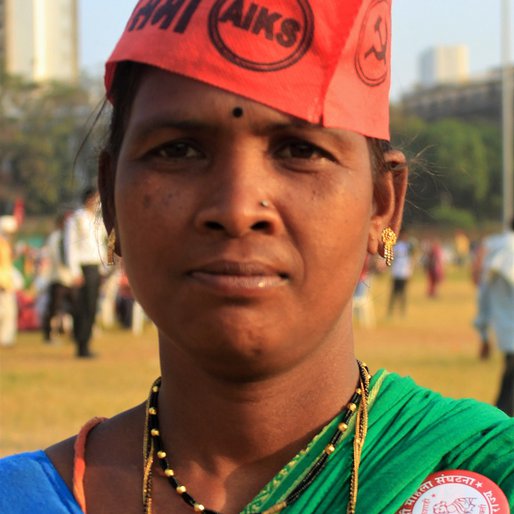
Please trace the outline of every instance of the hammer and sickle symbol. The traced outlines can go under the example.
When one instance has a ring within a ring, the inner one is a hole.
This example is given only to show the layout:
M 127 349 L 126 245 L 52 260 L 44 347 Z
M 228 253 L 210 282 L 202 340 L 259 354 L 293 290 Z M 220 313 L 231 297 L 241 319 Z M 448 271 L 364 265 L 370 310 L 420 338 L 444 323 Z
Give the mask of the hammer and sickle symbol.
M 378 34 L 378 38 L 380 43 L 380 49 L 376 48 L 375 43 L 364 55 L 364 57 L 367 58 L 374 53 L 377 60 L 386 62 L 387 52 L 387 27 L 385 24 L 383 30 L 381 30 L 383 18 L 379 16 L 375 24 L 374 29 L 376 34 Z

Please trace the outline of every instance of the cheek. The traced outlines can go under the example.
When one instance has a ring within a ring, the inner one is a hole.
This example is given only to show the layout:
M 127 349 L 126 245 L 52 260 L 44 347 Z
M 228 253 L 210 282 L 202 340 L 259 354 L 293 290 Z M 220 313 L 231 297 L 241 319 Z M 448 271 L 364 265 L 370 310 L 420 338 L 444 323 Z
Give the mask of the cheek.
M 346 177 L 331 193 L 329 201 L 326 197 L 320 201 L 317 207 L 312 214 L 318 227 L 319 240 L 316 245 L 324 248 L 327 253 L 333 254 L 336 259 L 345 255 L 350 255 L 355 252 L 360 252 L 365 245 L 374 208 L 373 204 L 372 181 L 363 177 Z
M 115 194 L 115 202 L 118 222 L 120 226 L 121 235 L 132 236 L 138 234 L 143 238 L 159 230 L 166 224 L 174 219 L 173 214 L 180 210 L 180 190 L 168 185 L 157 176 L 151 176 L 137 170 L 131 173 L 130 170 L 119 174 L 116 181 Z
M 336 184 L 330 194 L 320 196 L 318 201 L 311 204 L 310 215 L 304 216 L 305 222 L 304 243 L 309 249 L 306 266 L 309 282 L 316 291 L 324 290 L 327 299 L 335 305 L 347 302 L 352 293 L 361 271 L 367 251 L 367 245 L 373 208 L 371 179 L 354 175 Z
M 118 229 L 120 236 L 121 253 L 130 278 L 135 282 L 142 279 L 139 275 L 147 276 L 146 270 L 153 269 L 157 265 L 160 258 L 180 237 L 180 218 L 179 213 L 183 211 L 181 193 L 174 188 L 168 187 L 162 181 L 136 173 L 131 174 L 126 172 L 120 174 L 116 182 L 115 195 Z

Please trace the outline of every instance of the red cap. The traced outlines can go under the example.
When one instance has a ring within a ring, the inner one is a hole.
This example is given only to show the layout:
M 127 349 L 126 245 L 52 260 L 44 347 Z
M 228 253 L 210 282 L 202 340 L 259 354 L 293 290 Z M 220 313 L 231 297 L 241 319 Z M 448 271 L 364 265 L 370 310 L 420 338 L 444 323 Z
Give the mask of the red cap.
M 135 61 L 193 78 L 258 102 L 307 121 L 328 127 L 343 128 L 368 136 L 389 140 L 389 105 L 391 26 L 391 0 L 175 0 L 140 0 L 106 66 L 105 83 L 108 97 L 117 62 Z

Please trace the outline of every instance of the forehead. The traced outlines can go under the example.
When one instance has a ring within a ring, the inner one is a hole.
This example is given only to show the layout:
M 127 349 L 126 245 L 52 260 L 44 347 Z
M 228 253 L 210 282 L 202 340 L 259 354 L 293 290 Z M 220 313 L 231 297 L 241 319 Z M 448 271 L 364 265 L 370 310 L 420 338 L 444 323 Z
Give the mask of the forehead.
M 256 132 L 264 132 L 268 129 L 280 130 L 290 128 L 338 139 L 341 143 L 365 140 L 364 136 L 348 130 L 328 128 L 295 117 L 263 104 L 199 81 L 152 67 L 146 67 L 142 73 L 132 104 L 129 125 L 140 131 L 146 131 L 160 125 L 185 123 L 190 127 L 196 125 L 204 127 L 208 126 L 219 129 L 227 128 L 240 130 L 250 127 Z M 245 116 L 236 119 L 232 114 L 234 107 L 241 107 Z
M 193 111 L 201 113 L 206 117 L 221 107 L 232 106 L 238 106 L 249 111 L 258 109 L 264 116 L 295 120 L 293 117 L 249 99 L 200 81 L 152 67 L 146 67 L 142 75 L 134 101 L 135 106 L 143 107 L 149 111 L 160 111 L 168 104 L 173 105 L 173 110 L 178 113 L 185 113 Z M 297 119 L 298 123 L 308 123 Z

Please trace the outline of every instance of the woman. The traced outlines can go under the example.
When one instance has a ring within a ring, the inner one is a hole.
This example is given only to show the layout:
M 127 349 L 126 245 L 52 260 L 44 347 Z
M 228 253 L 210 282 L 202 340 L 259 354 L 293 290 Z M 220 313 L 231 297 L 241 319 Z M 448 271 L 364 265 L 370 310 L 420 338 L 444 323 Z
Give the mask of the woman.
M 372 375 L 354 356 L 350 301 L 367 252 L 385 254 L 390 262 L 394 236 L 399 230 L 406 184 L 405 157 L 378 140 L 388 138 L 389 3 L 385 2 L 294 1 L 249 3 L 238 1 L 202 2 L 139 2 L 107 67 L 106 87 L 113 106 L 110 140 L 100 159 L 99 181 L 104 219 L 112 250 L 122 257 L 135 296 L 158 328 L 162 378 L 152 386 L 147 402 L 107 421 L 93 420 L 79 436 L 41 452 L 12 458 L 3 464 L 2 475 L 11 486 L 30 467 L 32 488 L 48 480 L 40 494 L 24 493 L 23 500 L 33 507 L 42 495 L 56 511 L 98 513 L 279 512 L 304 513 L 343 512 L 384 513 L 397 512 L 431 472 L 460 467 L 485 474 L 511 495 L 514 485 L 514 465 L 510 456 L 514 430 L 512 422 L 494 408 L 476 403 L 447 400 L 383 370 Z

